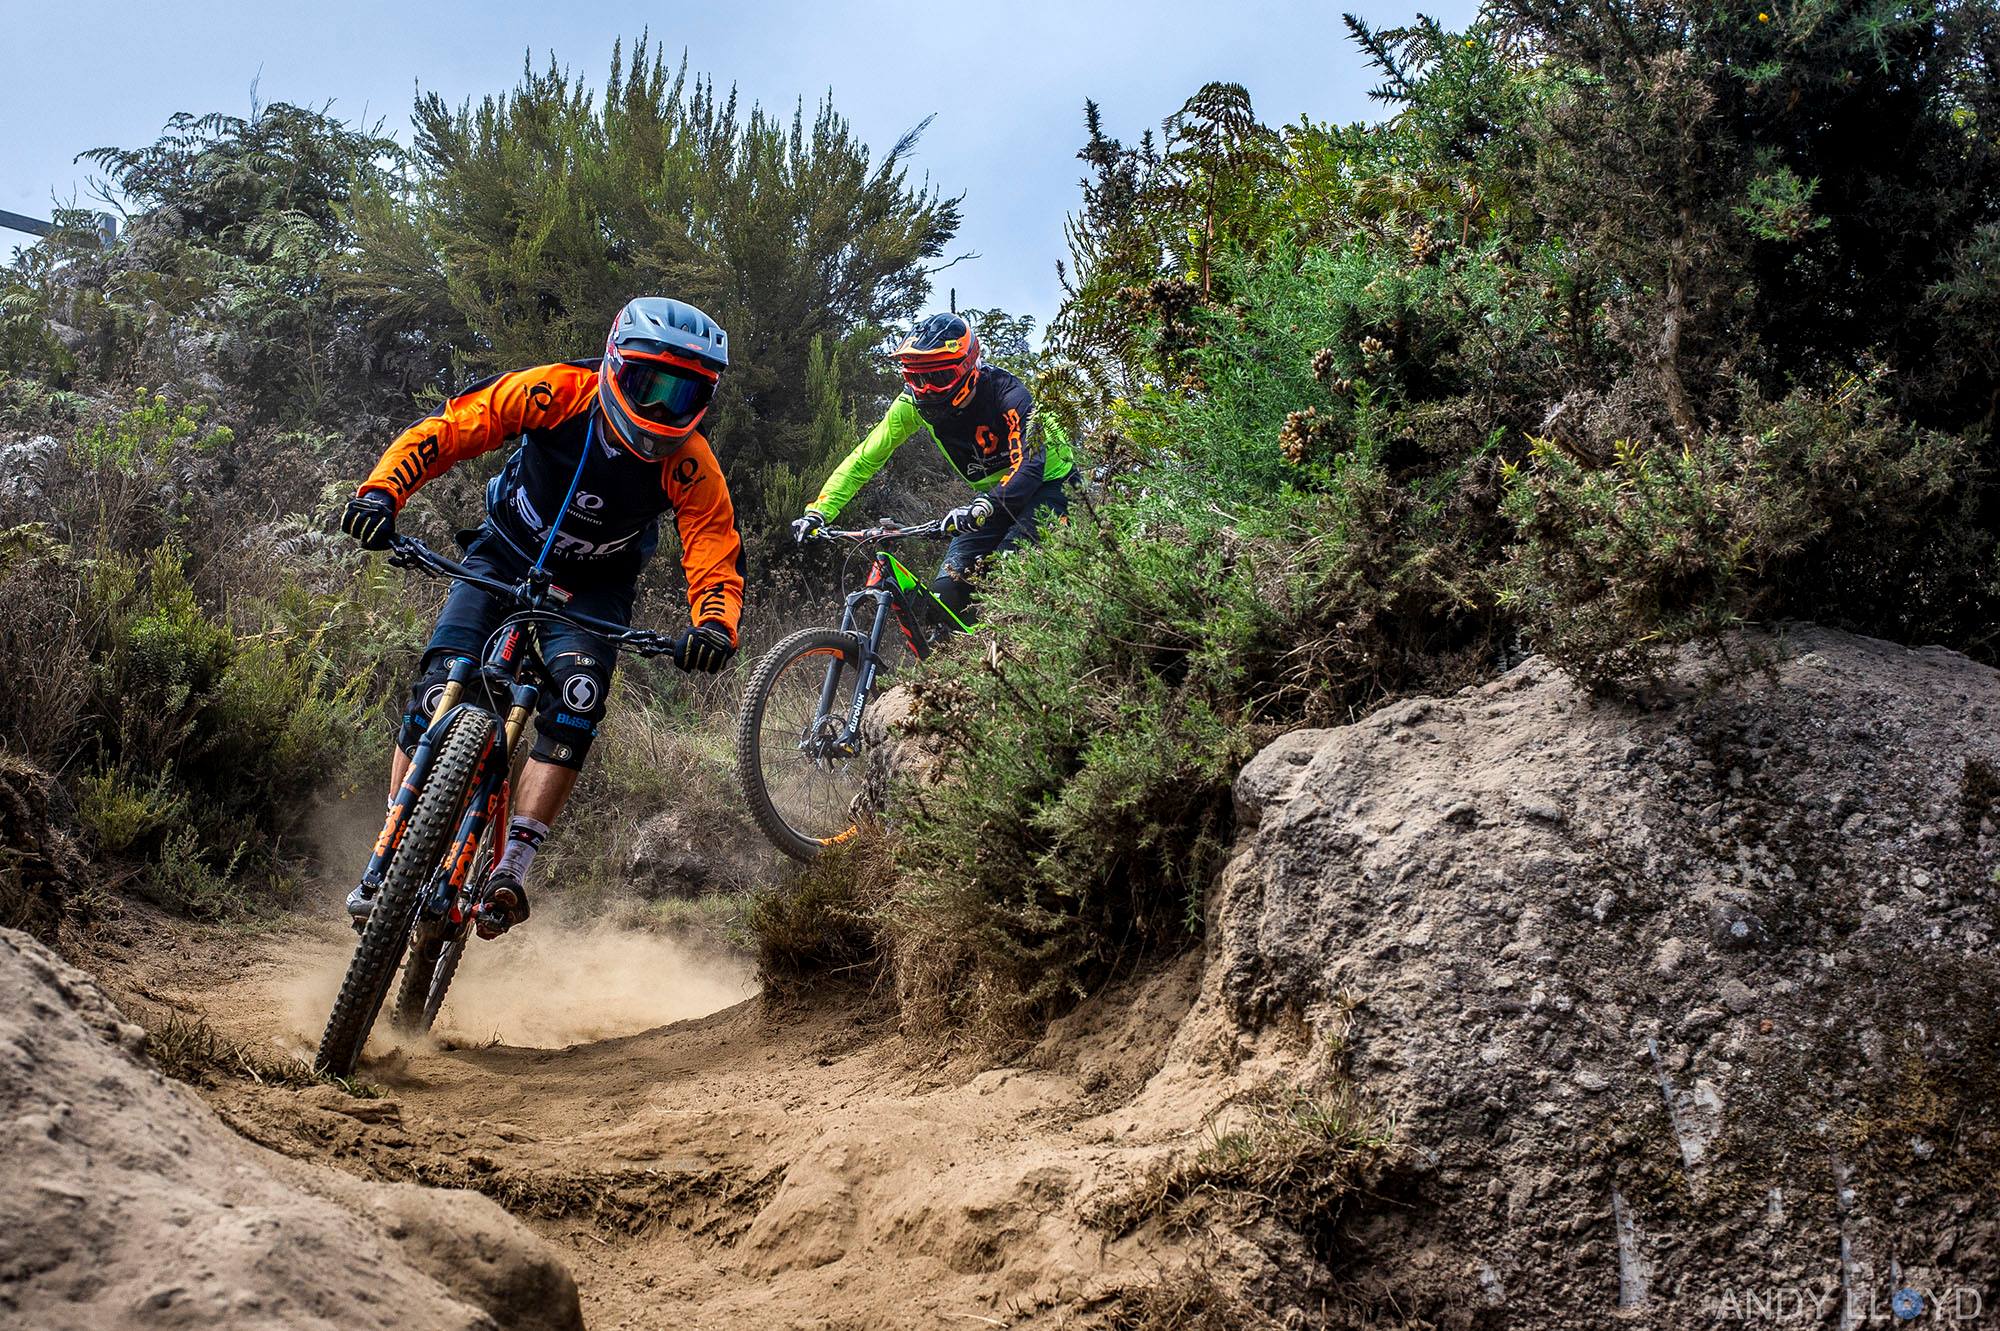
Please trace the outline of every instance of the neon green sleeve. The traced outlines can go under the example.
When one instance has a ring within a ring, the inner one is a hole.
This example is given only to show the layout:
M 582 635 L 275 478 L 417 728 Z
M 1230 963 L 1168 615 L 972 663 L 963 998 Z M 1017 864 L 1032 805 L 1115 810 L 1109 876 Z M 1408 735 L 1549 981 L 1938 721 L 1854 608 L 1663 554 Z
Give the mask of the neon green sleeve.
M 882 420 L 830 475 L 817 498 L 807 507 L 831 521 L 836 518 L 848 502 L 887 461 L 897 448 L 923 425 L 912 398 L 905 394 L 895 399 Z

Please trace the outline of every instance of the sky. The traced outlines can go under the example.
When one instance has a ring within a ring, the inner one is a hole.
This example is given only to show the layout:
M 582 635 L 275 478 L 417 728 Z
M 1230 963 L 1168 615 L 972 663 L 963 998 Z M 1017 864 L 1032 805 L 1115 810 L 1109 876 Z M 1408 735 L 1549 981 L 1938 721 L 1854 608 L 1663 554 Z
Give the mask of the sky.
M 809 108 L 826 94 L 879 155 L 927 115 L 936 115 L 910 165 L 949 195 L 963 194 L 965 222 L 951 256 L 977 253 L 936 278 L 939 307 L 956 286 L 960 305 L 1034 314 L 1043 325 L 1061 301 L 1054 263 L 1064 255 L 1062 221 L 1078 205 L 1083 101 L 1096 99 L 1111 133 L 1130 142 L 1212 79 L 1243 83 L 1263 121 L 1375 119 L 1383 110 L 1366 95 L 1375 82 L 1347 37 L 1339 14 L 1349 8 L 1378 25 L 1408 20 L 1411 0 L 1252 0 L 1227 6 L 1189 1 L 1004 0 L 976 5 L 718 0 L 583 5 L 515 0 L 330 3 L 108 0 L 85 8 L 34 0 L 0 0 L 0 49 L 8 75 L 0 88 L 0 209 L 46 218 L 53 200 L 87 202 L 90 167 L 71 160 L 89 147 L 151 143 L 174 111 L 248 113 L 254 99 L 323 105 L 350 119 L 378 119 L 406 143 L 410 108 L 418 88 L 456 103 L 513 87 L 529 54 L 539 68 L 553 55 L 600 88 L 615 40 L 649 30 L 652 38 L 748 100 L 788 109 L 803 95 Z M 1471 0 L 1427 4 L 1424 10 L 1452 26 L 1470 19 Z M 29 238 L 0 230 L 0 253 Z

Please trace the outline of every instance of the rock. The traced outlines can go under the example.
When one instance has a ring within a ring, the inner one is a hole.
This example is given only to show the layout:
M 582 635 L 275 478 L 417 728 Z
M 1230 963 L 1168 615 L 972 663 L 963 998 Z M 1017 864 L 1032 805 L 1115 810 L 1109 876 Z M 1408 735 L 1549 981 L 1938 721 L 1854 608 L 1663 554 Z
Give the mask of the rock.
M 582 1321 L 575 1283 L 541 1239 L 477 1194 L 373 1183 L 280 1157 L 237 1136 L 187 1089 L 162 1077 L 134 1049 L 123 1018 L 91 979 L 21 932 L 0 929 L 0 1186 L 0 1324 L 64 1331 L 111 1327 L 292 1328 L 580 1331 Z
M 929 743 L 906 734 L 905 728 L 916 702 L 908 687 L 899 685 L 873 698 L 863 718 L 861 729 L 864 770 L 863 805 L 878 813 L 888 807 L 890 786 L 896 781 L 907 781 L 919 785 L 934 785 L 941 779 L 939 755 Z
M 1756 997 L 1748 985 L 1737 979 L 1729 979 L 1720 986 L 1720 994 L 1723 1004 L 1729 1011 L 1740 1014 L 1748 1011 L 1756 1005 Z
M 1683 940 L 1677 937 L 1670 937 L 1663 941 L 1654 956 L 1653 965 L 1655 972 L 1663 976 L 1672 975 L 1679 967 L 1685 955 L 1686 946 Z
M 1345 1214 L 1360 1242 L 1346 1252 L 1338 1292 L 1294 1290 L 1293 1304 L 1363 1300 L 1345 1324 L 1473 1325 L 1465 1313 L 1506 1292 L 1494 1324 L 1582 1331 L 1638 1314 L 1616 1305 L 1622 1272 L 1648 1327 L 1703 1326 L 1718 1314 L 1702 1300 L 1741 1284 L 1740 1254 L 1755 1246 L 1759 1271 L 1820 1271 L 1845 1241 L 1856 1265 L 1884 1271 L 1910 1251 L 1950 1254 L 1939 1284 L 1972 1283 L 2000 1264 L 2000 1216 L 1989 1204 L 2000 1148 L 1984 1093 L 2000 1081 L 1990 1014 L 2000 1008 L 2000 959 L 1984 942 L 2000 935 L 1999 845 L 1965 806 L 1964 773 L 2000 766 L 2000 674 L 1965 658 L 1805 627 L 1737 645 L 1770 669 L 1717 683 L 1690 653 L 1644 706 L 1590 697 L 1534 659 L 1500 683 L 1275 741 L 1238 776 L 1238 843 L 1206 910 L 1213 999 L 1256 1048 L 1337 1039 L 1357 1096 L 1395 1124 L 1408 1157 L 1452 1162 L 1415 1176 L 1387 1212 Z M 1761 1200 L 1782 1188 L 1786 1224 L 1772 1226 Z M 1943 1144 L 1952 1123 L 1980 1125 Z
M 627 881 L 639 895 L 649 900 L 698 897 L 713 892 L 742 890 L 760 879 L 776 852 L 745 816 L 720 814 L 715 810 L 671 807 L 647 819 L 638 830 L 625 864 Z

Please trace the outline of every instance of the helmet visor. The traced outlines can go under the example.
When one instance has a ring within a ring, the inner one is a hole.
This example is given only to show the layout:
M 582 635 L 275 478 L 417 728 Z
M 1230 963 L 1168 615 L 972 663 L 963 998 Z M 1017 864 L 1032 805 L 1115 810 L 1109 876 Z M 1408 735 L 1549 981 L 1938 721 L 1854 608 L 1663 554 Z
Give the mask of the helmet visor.
M 646 422 L 674 430 L 686 429 L 699 417 L 712 400 L 716 385 L 714 378 L 661 361 L 613 354 L 613 374 L 618 390 L 632 413 Z

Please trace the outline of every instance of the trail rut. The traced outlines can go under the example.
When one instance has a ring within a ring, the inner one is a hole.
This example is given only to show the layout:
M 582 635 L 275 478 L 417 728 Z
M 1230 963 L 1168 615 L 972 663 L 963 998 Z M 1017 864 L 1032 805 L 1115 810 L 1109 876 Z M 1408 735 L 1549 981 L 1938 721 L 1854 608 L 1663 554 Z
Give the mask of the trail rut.
M 578 1278 L 589 1327 L 856 1327 L 1063 1324 L 1144 1255 L 1133 1243 L 1114 1253 L 1078 1216 L 1082 1197 L 1157 1155 L 1186 1123 L 1110 1112 L 1139 1089 L 1195 995 L 1192 957 L 1126 1010 L 1147 1033 L 1073 1048 L 1061 1067 L 993 1069 L 970 1076 L 916 1064 L 877 1006 L 851 993 L 839 1003 L 766 1012 L 737 962 L 680 954 L 682 971 L 637 987 L 617 979 L 618 966 L 673 959 L 657 940 L 630 936 L 530 938 L 539 919 L 514 938 L 474 949 L 437 1041 L 374 1040 L 358 1076 L 383 1092 L 375 1099 L 230 1081 L 204 1092 L 229 1124 L 260 1144 L 372 1178 L 479 1189 L 556 1243 Z M 264 936 L 145 939 L 109 971 L 112 984 L 151 1002 L 199 1012 L 221 1033 L 269 1052 L 307 1053 L 350 948 L 351 935 L 336 922 L 301 919 Z

